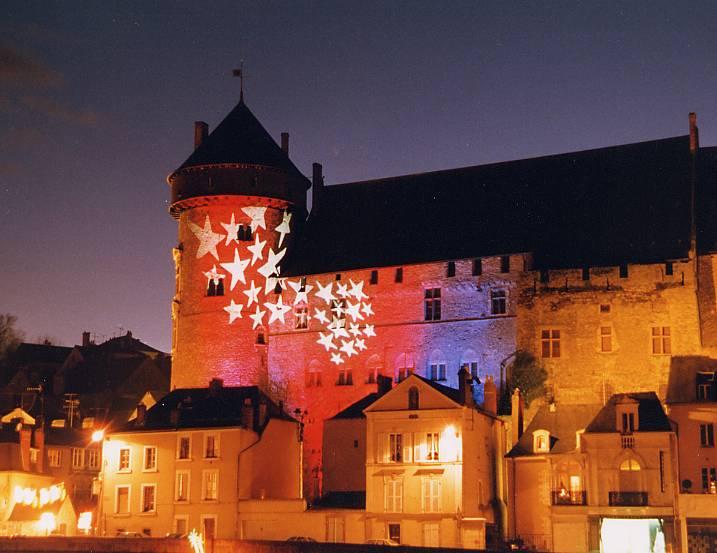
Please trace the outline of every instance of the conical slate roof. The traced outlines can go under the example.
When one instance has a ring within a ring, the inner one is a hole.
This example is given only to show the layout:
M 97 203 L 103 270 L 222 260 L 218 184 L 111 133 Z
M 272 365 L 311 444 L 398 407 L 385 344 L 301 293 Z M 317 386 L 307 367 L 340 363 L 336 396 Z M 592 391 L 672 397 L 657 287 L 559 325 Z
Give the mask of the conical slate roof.
M 300 173 L 288 157 L 268 133 L 242 100 L 238 104 L 177 170 L 191 167 L 222 164 L 239 164 L 260 165 L 284 170 L 289 173 Z

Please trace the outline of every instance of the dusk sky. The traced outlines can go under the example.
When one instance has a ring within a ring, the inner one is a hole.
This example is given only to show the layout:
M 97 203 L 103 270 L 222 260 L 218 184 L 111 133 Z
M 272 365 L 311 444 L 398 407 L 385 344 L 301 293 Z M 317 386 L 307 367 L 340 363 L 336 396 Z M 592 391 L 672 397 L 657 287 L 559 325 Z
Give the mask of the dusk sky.
M 61 2 L 3 1 L 0 27 L 0 312 L 15 314 L 29 341 L 48 336 L 61 345 L 79 343 L 83 329 L 96 333 L 99 340 L 127 331 L 153 346 L 169 352 L 174 271 L 170 249 L 176 244 L 176 224 L 168 214 L 169 188 L 164 178 L 191 154 L 194 120 L 205 120 L 212 130 L 239 99 L 239 81 L 230 74 L 244 59 L 246 103 L 277 141 L 282 130 L 291 133 L 290 155 L 307 177 L 315 160 L 323 164 L 327 184 L 486 163 L 687 134 L 689 111 L 697 111 L 701 145 L 717 145 L 717 4 L 713 2 L 303 2 Z

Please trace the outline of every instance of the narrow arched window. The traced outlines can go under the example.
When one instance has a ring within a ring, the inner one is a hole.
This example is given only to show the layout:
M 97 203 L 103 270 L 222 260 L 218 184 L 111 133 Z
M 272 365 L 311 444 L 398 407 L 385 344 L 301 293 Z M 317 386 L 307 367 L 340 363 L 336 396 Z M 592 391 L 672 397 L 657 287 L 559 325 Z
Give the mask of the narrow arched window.
M 408 410 L 419 410 L 419 393 L 418 388 L 414 386 L 409 389 L 408 396 Z

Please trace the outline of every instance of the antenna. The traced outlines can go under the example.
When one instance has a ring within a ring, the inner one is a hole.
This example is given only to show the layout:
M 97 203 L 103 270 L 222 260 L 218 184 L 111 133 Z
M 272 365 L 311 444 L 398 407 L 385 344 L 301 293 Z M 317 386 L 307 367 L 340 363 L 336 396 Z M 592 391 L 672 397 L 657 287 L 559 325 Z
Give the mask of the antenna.
M 243 60 L 241 60 L 239 69 L 234 69 L 232 73 L 234 77 L 239 77 L 240 81 L 240 101 L 243 101 L 243 83 L 244 79 Z

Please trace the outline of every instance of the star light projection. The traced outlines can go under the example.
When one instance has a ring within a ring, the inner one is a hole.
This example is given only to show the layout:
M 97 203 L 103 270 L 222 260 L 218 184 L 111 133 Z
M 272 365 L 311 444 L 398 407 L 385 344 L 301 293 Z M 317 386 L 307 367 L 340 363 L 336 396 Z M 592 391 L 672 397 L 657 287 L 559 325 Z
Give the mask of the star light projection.
M 243 311 L 252 322 L 252 329 L 276 322 L 287 324 L 286 315 L 293 310 L 295 314 L 295 329 L 308 329 L 310 319 L 320 324 L 319 338 L 315 341 L 329 354 L 331 362 L 338 365 L 366 350 L 366 339 L 375 336 L 374 326 L 365 321 L 374 313 L 367 294 L 363 292 L 364 281 L 344 283 L 331 281 L 325 285 L 315 280 L 315 285 L 307 284 L 305 279 L 289 280 L 281 276 L 281 263 L 286 253 L 286 247 L 282 248 L 286 235 L 291 233 L 290 225 L 292 214 L 285 211 L 281 222 L 272 230 L 279 235 L 276 252 L 260 235 L 259 228 L 269 233 L 266 218 L 266 207 L 250 206 L 240 210 L 251 219 L 250 224 L 254 241 L 245 246 L 240 238 L 241 223 L 237 223 L 236 213 L 232 212 L 229 222 L 218 221 L 227 234 L 215 233 L 208 214 L 202 227 L 188 220 L 189 228 L 199 242 L 195 257 L 200 258 L 210 254 L 225 273 L 219 271 L 215 262 L 210 270 L 203 273 L 205 277 L 216 285 L 222 280 L 229 280 L 228 291 L 234 295 L 223 309 L 227 312 L 229 325 L 243 318 Z M 265 281 L 247 280 L 246 270 L 260 262 L 256 271 Z M 262 301 L 259 296 L 262 289 L 266 295 L 279 291 L 275 301 Z M 293 292 L 292 302 L 285 302 L 282 294 L 286 289 Z M 314 307 L 312 316 L 308 313 L 311 295 L 319 305 Z M 222 258 L 227 257 L 226 262 L 221 258 L 217 246 L 221 246 Z M 254 305 L 253 313 L 249 308 Z

